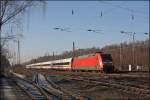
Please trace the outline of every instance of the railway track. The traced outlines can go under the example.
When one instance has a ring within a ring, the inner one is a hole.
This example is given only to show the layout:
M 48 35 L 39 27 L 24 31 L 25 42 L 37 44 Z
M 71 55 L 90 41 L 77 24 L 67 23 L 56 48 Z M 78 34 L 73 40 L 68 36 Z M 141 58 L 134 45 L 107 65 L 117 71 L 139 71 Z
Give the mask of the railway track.
M 20 88 L 33 100 L 53 100 L 53 97 L 48 95 L 42 88 L 33 82 L 30 81 L 25 79 L 23 75 L 11 72 L 11 73 L 13 77 L 13 79 Z
M 43 100 L 47 99 L 45 95 L 44 96 L 44 92 L 43 94 L 39 89 L 39 87 L 38 89 L 35 85 L 28 82 L 24 80 L 18 79 L 16 79 L 16 82 L 18 85 L 19 86 L 30 96 L 33 100 Z
M 54 100 L 50 98 L 52 98 L 52 97 L 47 95 L 47 94 L 43 89 L 33 82 L 27 80 L 17 76 L 15 76 L 14 75 L 13 80 L 15 80 L 16 84 L 29 96 L 32 100 Z
M 79 95 L 72 94 L 68 92 L 61 87 L 58 86 L 53 82 L 49 79 L 45 78 L 43 75 L 39 74 L 38 74 L 34 77 L 34 81 L 37 83 L 38 83 L 39 86 L 46 90 L 49 94 L 53 95 L 59 100 L 89 100 L 89 98 L 88 97 L 84 97 Z
M 3 100 L 27 100 L 31 98 L 21 89 L 11 77 L 5 76 L 0 76 L 0 99 Z
M 61 87 L 61 90 L 60 87 L 56 86 L 51 80 L 51 82 L 46 79 L 43 75 L 38 73 L 34 75 L 33 80 L 32 82 L 25 79 L 24 78 L 24 77 L 19 74 L 13 73 L 14 77 L 15 75 L 14 79 L 20 88 L 25 91 L 28 96 L 29 96 L 34 100 L 89 100 L 89 98 L 80 96 L 78 95 L 73 95 L 69 93 L 63 91 Z
M 88 78 L 81 77 L 75 78 L 74 78 L 68 77 L 70 78 L 66 78 L 70 80 L 82 81 L 98 85 L 107 86 L 108 87 L 117 89 L 122 92 L 133 94 L 140 96 L 147 99 L 150 98 L 150 90 L 148 89 L 143 88 L 141 87 L 133 86 L 129 84 L 121 82 L 117 82 L 109 80 L 96 80 Z

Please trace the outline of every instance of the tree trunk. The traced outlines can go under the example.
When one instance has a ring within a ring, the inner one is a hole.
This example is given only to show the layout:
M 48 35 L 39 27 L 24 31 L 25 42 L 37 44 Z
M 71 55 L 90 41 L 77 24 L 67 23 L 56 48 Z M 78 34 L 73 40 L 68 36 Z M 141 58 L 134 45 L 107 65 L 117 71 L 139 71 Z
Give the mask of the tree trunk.
M 1 58 L 2 52 L 1 39 L 1 32 L 2 28 L 1 30 L 2 26 L 2 18 L 1 18 L 0 19 L 0 73 L 2 71 L 1 66 L 1 62 L 2 56 Z M 0 17 L 1 17 L 1 2 L 0 0 Z

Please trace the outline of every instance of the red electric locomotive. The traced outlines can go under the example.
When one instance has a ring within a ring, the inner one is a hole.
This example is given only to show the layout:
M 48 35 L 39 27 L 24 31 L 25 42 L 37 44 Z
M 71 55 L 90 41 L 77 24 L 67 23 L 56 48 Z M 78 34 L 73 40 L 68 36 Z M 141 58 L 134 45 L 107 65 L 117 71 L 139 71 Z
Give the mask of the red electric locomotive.
M 105 54 L 101 52 L 97 52 L 97 53 L 85 56 L 75 57 L 72 59 L 72 64 L 71 64 L 72 66 L 72 70 L 91 70 L 100 71 L 109 72 L 113 72 L 114 70 L 114 68 L 111 55 L 109 54 Z

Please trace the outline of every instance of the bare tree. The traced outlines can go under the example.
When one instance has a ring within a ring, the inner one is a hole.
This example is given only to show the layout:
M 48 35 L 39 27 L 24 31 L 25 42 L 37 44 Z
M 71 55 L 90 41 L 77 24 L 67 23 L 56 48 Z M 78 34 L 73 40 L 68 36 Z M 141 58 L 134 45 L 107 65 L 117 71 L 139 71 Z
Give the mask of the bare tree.
M 8 61 L 8 58 L 11 56 L 8 49 L 5 49 L 7 48 L 3 46 L 7 44 L 9 40 L 12 40 L 18 38 L 18 34 L 13 34 L 13 33 L 12 29 L 15 29 L 13 28 L 10 29 L 10 33 L 4 33 L 3 30 L 4 28 L 2 27 L 9 25 L 9 26 L 11 25 L 15 25 L 13 24 L 20 26 L 21 22 L 20 21 L 20 17 L 21 19 L 26 12 L 28 15 L 29 9 L 30 11 L 32 7 L 39 6 L 39 5 L 43 7 L 43 8 L 45 11 L 46 1 L 42 0 L 37 1 L 31 0 L 20 0 L 22 1 L 14 0 L 0 0 L 0 55 L 1 59 L 0 63 L 2 64 L 1 62 L 5 57 Z M 0 69 L 2 68 L 1 66 Z M 2 36 L 3 34 L 3 38 Z M 7 57 L 8 55 L 9 57 Z
M 16 0 L 1 0 L 0 3 L 0 30 L 2 30 L 2 26 L 7 23 L 10 23 L 13 19 L 17 18 L 18 15 L 22 14 L 27 10 L 28 10 L 29 7 L 37 5 L 37 2 L 33 0 L 24 0 L 20 1 Z M 45 4 L 45 2 L 43 1 L 39 1 L 40 3 Z
M 40 1 L 28 0 L 24 0 L 20 1 L 16 0 L 0 0 L 0 37 L 1 37 L 2 35 L 2 29 L 3 29 L 2 27 L 7 24 L 10 23 L 8 24 L 16 23 L 18 17 L 22 15 L 29 10 L 30 10 L 31 5 L 32 6 L 35 6 L 41 4 L 42 4 L 44 9 L 46 2 L 41 0 Z M 9 40 L 10 39 L 14 38 L 14 36 L 9 35 L 4 38 L 3 39 L 5 41 Z M 2 42 L 2 38 L 0 38 L 0 39 L 1 39 L 0 42 L 1 40 Z M 1 46 L 2 48 L 2 45 Z
M 19 18 L 24 16 L 22 16 L 22 15 L 30 10 L 32 6 L 42 5 L 43 9 L 45 8 L 46 2 L 47 1 L 42 0 L 44 1 L 40 0 L 42 1 L 26 0 L 19 1 L 17 0 L 0 0 L 0 38 L 1 44 L 0 53 L 3 51 L 1 51 L 4 45 L 9 40 L 15 39 L 17 36 L 16 34 L 12 34 L 12 29 L 9 30 L 11 30 L 10 34 L 6 33 L 3 33 L 3 26 L 7 25 L 7 24 L 11 25 L 9 24 L 13 24 L 20 26 Z M 5 37 L 2 37 L 2 35 L 5 35 Z M 19 25 L 18 24 L 19 22 Z

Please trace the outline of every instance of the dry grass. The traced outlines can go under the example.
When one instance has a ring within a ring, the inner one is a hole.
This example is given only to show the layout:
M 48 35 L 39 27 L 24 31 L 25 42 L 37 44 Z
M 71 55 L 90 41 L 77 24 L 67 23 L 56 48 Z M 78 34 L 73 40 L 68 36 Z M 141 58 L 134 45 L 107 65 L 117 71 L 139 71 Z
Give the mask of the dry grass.
M 39 72 L 47 76 L 51 76 L 50 77 L 52 80 L 54 82 L 59 86 L 63 88 L 69 92 L 73 94 L 80 94 L 80 95 L 89 97 L 93 100 L 130 100 L 140 100 L 145 98 L 143 97 L 127 93 L 121 92 L 116 89 L 108 87 L 101 86 L 96 84 L 92 84 L 87 82 L 71 80 L 65 80 L 67 76 L 68 77 L 73 77 L 78 78 L 79 76 L 91 78 L 104 77 L 108 79 L 112 79 L 119 82 L 119 81 L 124 80 L 130 82 L 133 80 L 137 80 L 137 84 L 139 80 L 141 81 L 142 80 L 147 84 L 148 80 L 141 79 L 137 78 L 139 77 L 129 77 L 131 76 L 126 77 L 126 75 L 119 75 L 121 76 L 114 75 L 114 76 L 110 74 L 111 75 L 108 75 L 100 73 L 82 72 L 59 71 L 49 70 L 45 70 L 37 69 L 39 70 L 31 69 L 19 68 L 15 68 L 14 71 L 15 72 L 22 74 L 24 74 L 29 78 L 31 78 L 33 74 L 34 73 Z M 136 75 L 138 75 L 137 73 Z

